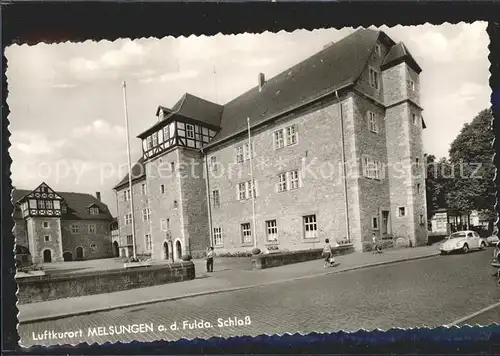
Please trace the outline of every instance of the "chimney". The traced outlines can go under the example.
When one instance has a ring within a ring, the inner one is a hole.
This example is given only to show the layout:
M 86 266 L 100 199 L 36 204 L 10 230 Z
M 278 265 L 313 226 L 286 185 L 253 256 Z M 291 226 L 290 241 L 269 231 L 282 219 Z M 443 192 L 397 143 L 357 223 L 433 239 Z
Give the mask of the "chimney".
M 259 73 L 258 80 L 259 88 L 259 92 L 263 90 L 262 89 L 265 83 L 265 75 L 263 73 Z
M 101 193 L 100 192 L 96 192 L 95 194 L 98 201 L 101 201 Z

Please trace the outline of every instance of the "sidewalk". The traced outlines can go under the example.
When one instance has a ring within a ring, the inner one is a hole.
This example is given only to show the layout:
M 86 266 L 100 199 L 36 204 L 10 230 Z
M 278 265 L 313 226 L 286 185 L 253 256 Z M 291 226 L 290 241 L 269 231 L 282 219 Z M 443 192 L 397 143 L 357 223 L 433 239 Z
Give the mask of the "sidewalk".
M 196 280 L 135 289 L 105 294 L 101 294 L 34 303 L 18 305 L 19 312 L 18 317 L 21 324 L 55 319 L 116 309 L 190 297 L 258 287 L 277 283 L 349 271 L 350 270 L 429 257 L 439 255 L 436 246 L 421 247 L 387 250 L 382 254 L 358 253 L 335 257 L 340 266 L 324 269 L 322 260 L 311 261 L 257 271 L 242 269 L 241 262 L 235 262 L 238 266 L 231 270 L 231 260 L 226 260 L 222 258 L 215 260 L 214 273 L 207 274 L 204 269 L 204 261 L 195 260 Z

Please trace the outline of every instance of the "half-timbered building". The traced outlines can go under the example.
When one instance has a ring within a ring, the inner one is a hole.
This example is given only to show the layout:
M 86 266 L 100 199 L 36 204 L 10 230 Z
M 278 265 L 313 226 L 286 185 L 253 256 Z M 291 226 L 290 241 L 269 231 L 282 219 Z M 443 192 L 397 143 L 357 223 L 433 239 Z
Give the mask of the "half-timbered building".
M 34 263 L 43 263 L 78 260 L 94 259 L 112 257 L 110 225 L 112 218 L 107 206 L 100 199 L 100 195 L 98 191 L 95 197 L 89 194 L 68 192 L 56 192 L 45 183 L 41 183 L 35 190 L 12 189 L 12 201 L 14 205 L 14 233 L 16 244 L 28 247 Z

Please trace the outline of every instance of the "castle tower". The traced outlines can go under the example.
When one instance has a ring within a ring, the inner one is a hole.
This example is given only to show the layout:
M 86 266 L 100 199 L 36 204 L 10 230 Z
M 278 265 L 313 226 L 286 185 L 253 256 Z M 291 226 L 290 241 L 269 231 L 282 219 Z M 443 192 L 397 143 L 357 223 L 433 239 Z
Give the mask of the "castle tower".
M 419 75 L 422 70 L 402 42 L 395 45 L 390 49 L 381 66 L 384 96 L 384 103 L 386 107 L 385 118 L 388 165 L 388 178 L 390 182 L 390 196 L 392 233 L 395 239 L 402 238 L 410 246 L 423 245 L 427 243 L 425 184 L 425 168 L 422 132 L 425 127 L 419 95 Z
M 20 200 L 22 213 L 25 220 L 28 240 L 28 247 L 32 256 L 34 263 L 41 263 L 58 262 L 63 261 L 62 232 L 61 223 L 61 212 L 62 198 L 43 182 L 41 185 Z

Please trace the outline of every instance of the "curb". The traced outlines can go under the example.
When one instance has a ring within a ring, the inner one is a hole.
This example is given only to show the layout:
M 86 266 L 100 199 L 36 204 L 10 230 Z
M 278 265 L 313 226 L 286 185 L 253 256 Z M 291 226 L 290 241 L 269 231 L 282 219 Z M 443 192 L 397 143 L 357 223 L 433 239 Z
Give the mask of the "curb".
M 238 287 L 228 288 L 202 292 L 180 295 L 181 296 L 168 297 L 151 300 L 104 307 L 95 309 L 64 314 L 59 314 L 43 317 L 39 317 L 18 321 L 18 325 L 22 325 L 54 320 L 71 317 L 86 315 L 96 313 L 141 306 L 176 300 L 201 296 L 225 293 L 259 287 L 263 287 L 275 284 L 329 275 L 341 273 L 355 270 L 364 269 L 386 265 L 434 257 L 440 254 L 433 252 L 433 253 L 425 255 L 408 258 L 401 258 L 393 260 L 379 262 L 350 267 L 329 272 L 319 273 L 303 276 L 279 280 L 260 284 L 256 284 Z
M 451 327 L 458 326 L 458 325 L 485 313 L 500 306 L 500 302 L 497 302 L 476 312 L 475 312 L 457 320 L 445 326 L 447 327 Z

